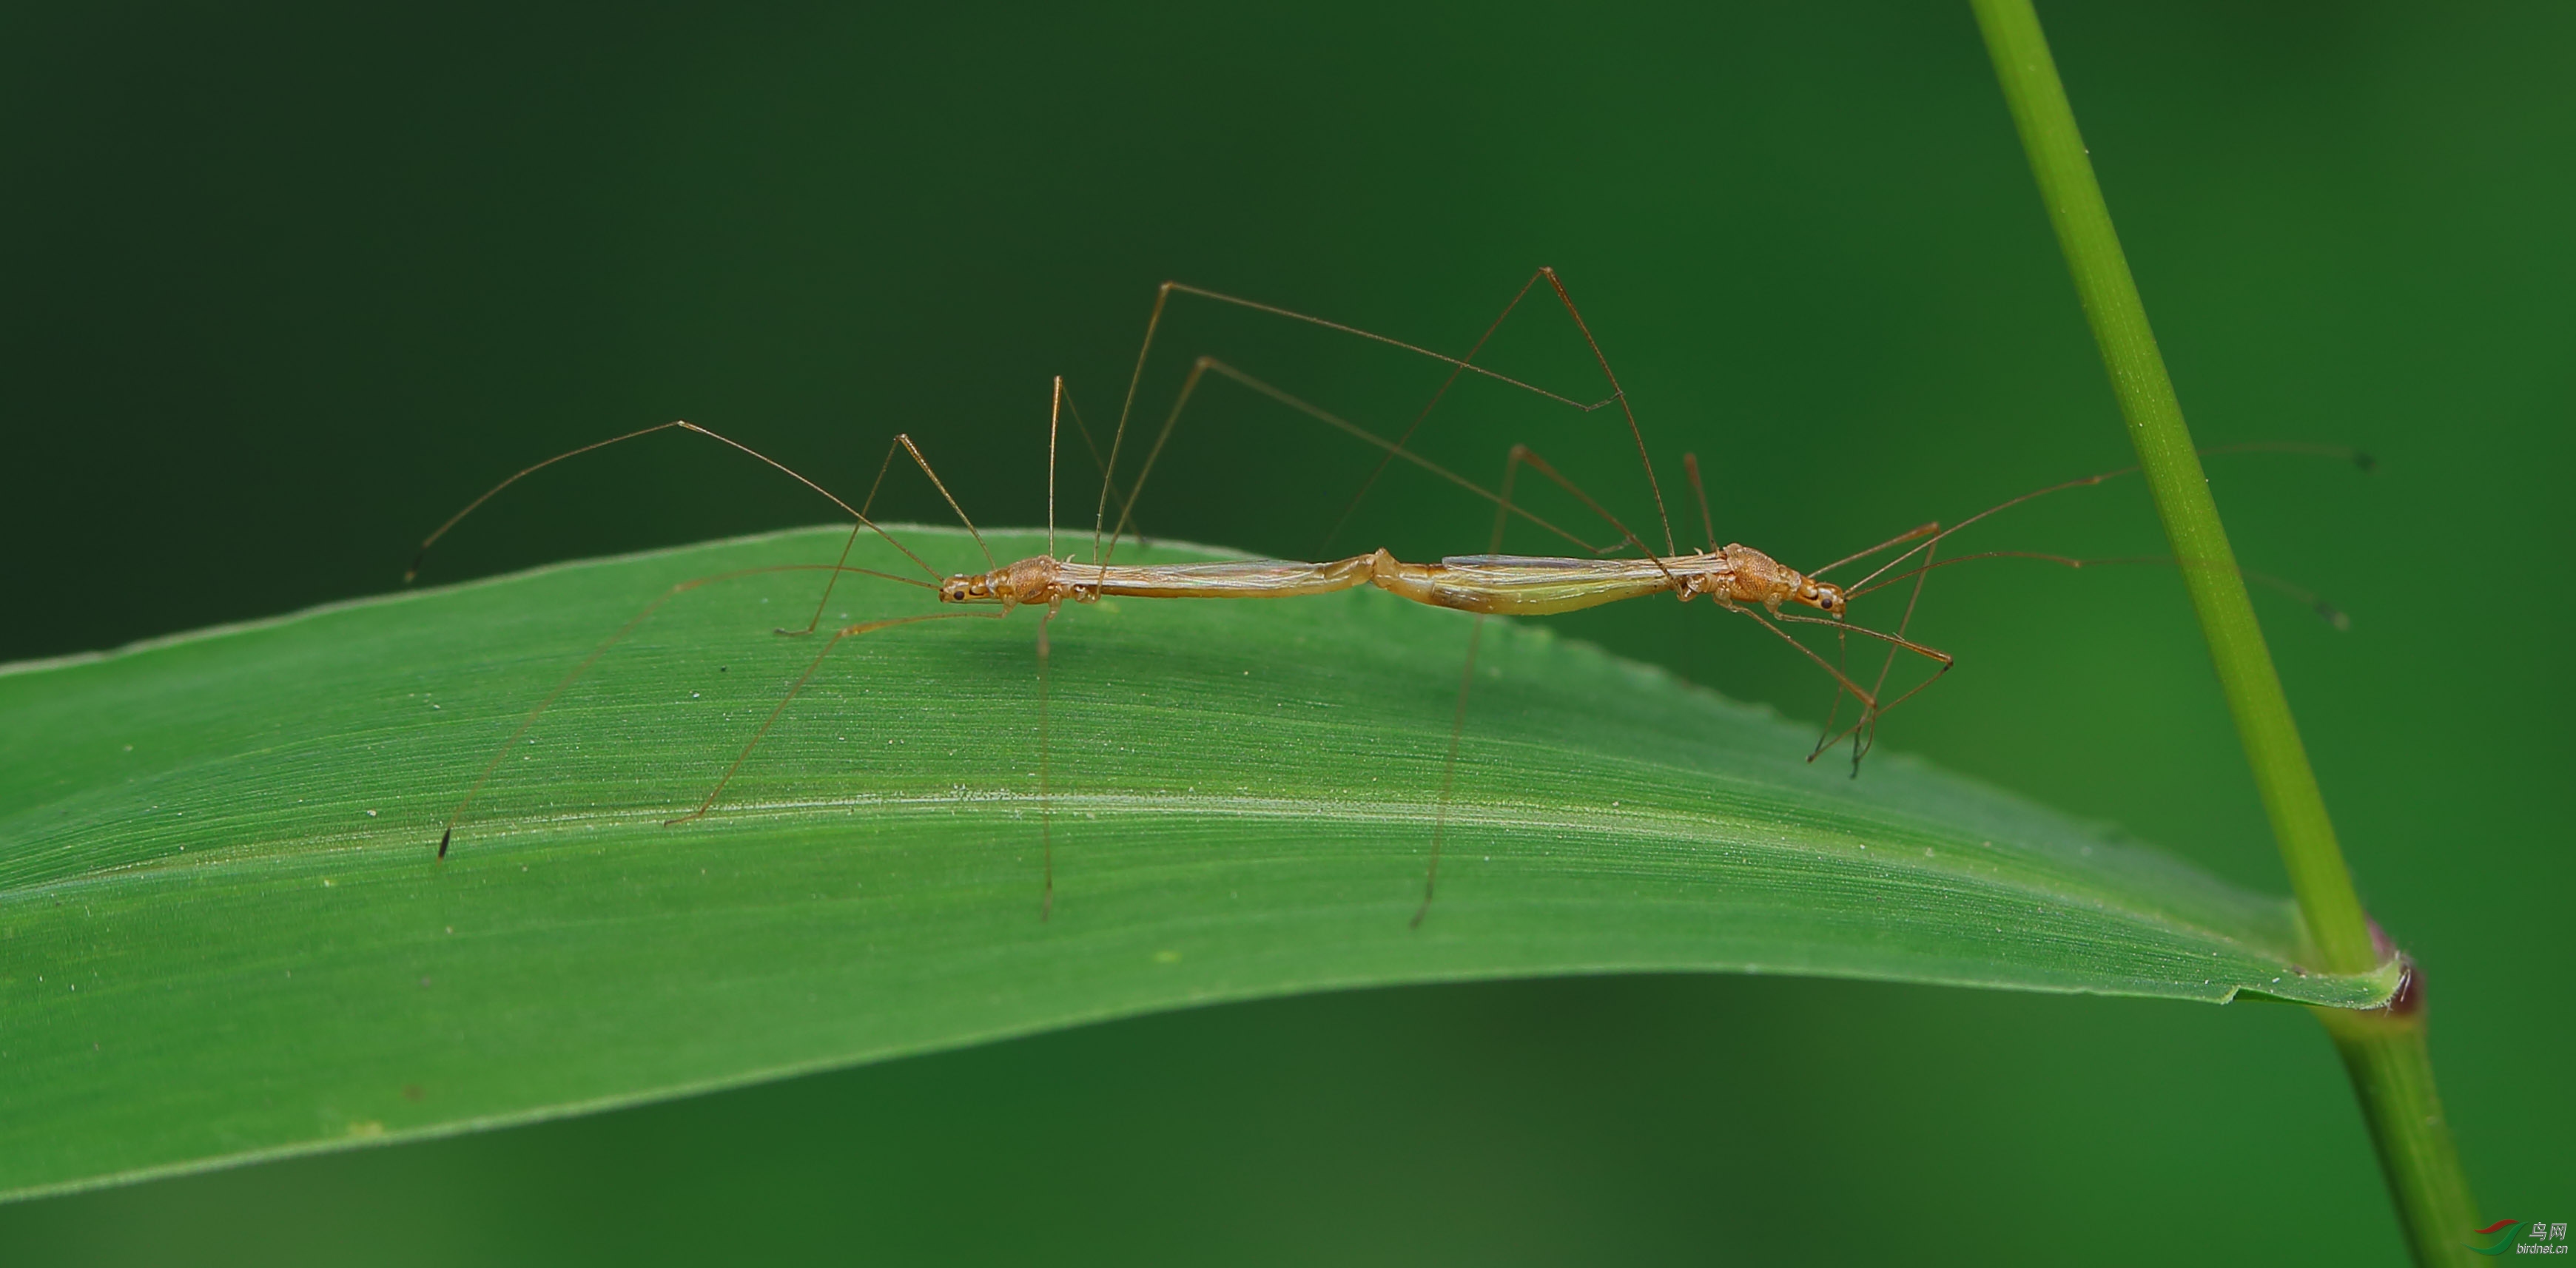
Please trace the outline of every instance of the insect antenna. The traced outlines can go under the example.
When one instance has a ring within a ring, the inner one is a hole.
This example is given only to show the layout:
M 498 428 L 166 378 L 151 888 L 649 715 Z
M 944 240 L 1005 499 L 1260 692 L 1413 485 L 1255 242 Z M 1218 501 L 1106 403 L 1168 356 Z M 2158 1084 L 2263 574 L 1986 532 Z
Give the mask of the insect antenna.
M 423 539 L 403 575 L 404 584 L 413 583 L 422 568 L 428 551 L 460 522 L 500 493 L 519 481 L 545 468 L 595 450 L 669 429 L 686 426 L 684 422 L 674 421 L 660 424 L 591 443 L 535 463 L 508 477 L 458 510 Z
M 2142 469 L 2134 465 L 2038 488 L 1996 504 L 1944 528 L 1936 521 L 1811 571 L 1808 575 L 1817 576 L 1917 538 L 1931 539 L 1916 551 L 2006 510 L 2049 495 L 2071 489 L 2098 485 L 2114 479 L 2138 473 Z M 2329 457 L 2348 462 L 2364 473 L 2376 470 L 2376 458 L 2354 447 L 2337 444 L 2267 441 L 2238 443 L 2199 449 L 2199 457 L 2252 453 L 2277 453 Z M 1845 587 L 1848 592 L 1868 588 L 1884 574 L 1903 565 L 1915 552 L 1910 550 L 1890 560 L 1869 575 Z
M 2038 551 L 2001 550 L 1978 552 L 1927 563 L 1907 571 L 1889 576 L 1865 589 L 1846 592 L 1853 598 L 1931 571 L 1974 561 L 1993 559 L 2026 559 L 2057 564 L 2072 569 L 2108 565 L 2158 565 L 2178 567 L 2190 566 L 2170 555 L 2146 555 L 2085 558 Z M 2339 631 L 2349 631 L 2353 622 L 2345 610 L 2309 589 L 2278 576 L 2239 566 L 2234 570 L 2248 583 L 2273 591 L 2309 609 L 2317 617 Z
M 2110 563 L 2157 563 L 2186 566 L 2171 556 L 2143 556 L 2090 559 L 2032 551 L 1987 551 L 1936 560 L 1938 544 L 1953 534 L 2011 508 L 2057 492 L 2096 485 L 2139 471 L 2133 466 L 2045 486 L 2004 501 L 1950 525 L 1932 521 L 1809 572 L 1812 578 L 1900 546 L 1912 545 L 1844 589 L 1846 602 L 1909 579 L 1914 582 L 1896 632 L 1901 639 L 1918 609 L 1926 577 L 1936 569 L 1984 559 L 2029 558 L 2076 568 Z M 2200 456 L 2264 452 L 2327 457 L 2347 461 L 2363 472 L 2375 470 L 2376 460 L 2366 452 L 2346 445 L 2298 442 L 2246 442 L 2201 449 Z M 2236 570 L 2246 581 L 2287 595 L 2339 630 L 2351 627 L 2348 615 L 2313 592 L 2279 578 L 2238 566 Z M 1877 722 L 1885 713 L 1931 684 L 1929 678 L 1895 700 L 1865 708 L 1863 718 L 1842 734 L 1854 738 L 1854 768 L 1874 743 Z M 1883 693 L 1900 647 L 1893 645 L 1867 700 Z M 1827 736 L 1840 739 L 1831 729 L 1841 698 L 1838 694 L 1827 724 Z M 1815 618 L 1783 616 L 1784 620 L 1818 624 Z M 1949 663 L 1945 658 L 1934 679 L 1947 671 Z M 1819 743 L 1816 754 L 1831 746 L 1829 741 Z
M 674 428 L 713 439 L 784 474 L 817 493 L 852 517 L 860 527 L 873 531 L 923 570 L 935 584 L 941 574 L 864 514 L 821 485 L 768 455 L 712 430 L 684 420 L 676 420 L 588 444 L 525 467 L 470 502 L 424 538 L 403 578 L 407 584 L 416 578 L 430 549 L 469 515 L 527 476 L 563 461 L 616 444 Z

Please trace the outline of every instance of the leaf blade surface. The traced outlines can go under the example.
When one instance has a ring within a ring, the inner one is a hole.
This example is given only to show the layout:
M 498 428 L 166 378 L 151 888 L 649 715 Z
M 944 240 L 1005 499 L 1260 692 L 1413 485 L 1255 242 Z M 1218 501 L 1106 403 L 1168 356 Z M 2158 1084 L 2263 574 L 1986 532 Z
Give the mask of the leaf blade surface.
M 769 633 L 811 611 L 816 573 L 770 573 L 689 592 L 638 627 L 507 750 L 442 864 L 431 857 L 442 819 L 528 709 L 604 635 L 675 582 L 733 569 L 832 559 L 843 532 L 821 529 L 569 565 L 0 672 L 0 1195 L 24 1195 L 306 1150 L 524 1121 L 1154 1010 L 1320 989 L 1541 974 L 1653 971 L 1771 972 L 2224 1001 L 2245 994 L 2353 1008 L 2385 1002 L 2395 969 L 2344 978 L 2305 970 L 2289 903 L 2240 891 L 2167 856 L 1899 755 L 1881 754 L 1859 781 L 1806 762 L 1802 729 L 1530 625 L 1488 624 L 1461 758 L 1438 905 L 1411 930 L 1468 621 L 1371 591 L 1267 602 L 1116 601 L 1069 609 L 1053 628 L 1049 825 L 1056 861 L 1055 915 L 1042 923 L 1034 614 L 906 627 L 844 642 L 703 821 L 660 826 L 694 806 L 820 647 Z M 936 610 L 922 591 L 844 582 L 829 616 L 847 621 Z M 939 567 L 979 566 L 961 534 L 904 532 Z M 1032 534 L 988 534 L 1004 552 L 1041 549 Z

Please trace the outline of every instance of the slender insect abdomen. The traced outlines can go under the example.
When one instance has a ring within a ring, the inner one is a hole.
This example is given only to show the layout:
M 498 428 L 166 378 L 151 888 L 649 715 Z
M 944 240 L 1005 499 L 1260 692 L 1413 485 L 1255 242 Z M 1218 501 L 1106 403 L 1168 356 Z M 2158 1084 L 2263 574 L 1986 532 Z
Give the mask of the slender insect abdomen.
M 1063 582 L 1082 591 L 1100 595 L 1164 598 L 1227 598 L 1282 597 L 1326 593 L 1353 588 L 1371 580 L 1373 556 L 1361 556 L 1327 563 L 1263 560 L 1169 566 L 1114 566 L 1099 568 L 1070 563 L 1061 567 Z
M 1654 560 L 1610 560 L 1504 556 L 1464 556 L 1444 558 L 1439 564 L 1408 564 L 1382 551 L 1371 558 L 1375 565 L 1370 579 L 1381 588 L 1417 602 L 1478 613 L 1533 616 L 1571 611 L 1675 589 L 1674 574 Z
M 1364 556 L 1328 563 L 1258 560 L 1171 566 L 1098 566 L 1037 556 L 985 573 L 950 575 L 938 589 L 942 603 L 1054 604 L 1067 601 L 1088 602 L 1104 596 L 1167 598 L 1264 598 L 1326 593 L 1356 587 L 1370 580 L 1372 557 Z

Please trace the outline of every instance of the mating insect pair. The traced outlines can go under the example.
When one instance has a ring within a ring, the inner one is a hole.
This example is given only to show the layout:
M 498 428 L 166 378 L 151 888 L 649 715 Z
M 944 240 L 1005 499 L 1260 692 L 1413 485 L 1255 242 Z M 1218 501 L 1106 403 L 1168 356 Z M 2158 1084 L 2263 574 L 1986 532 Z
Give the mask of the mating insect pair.
M 1708 599 L 1763 626 L 1832 676 L 1836 701 L 1809 760 L 1848 739 L 1855 775 L 1883 717 L 1952 667 L 1952 656 L 1906 637 L 1926 576 L 1935 567 L 2000 554 L 2077 565 L 2092 561 L 2022 551 L 1934 559 L 1944 538 L 1999 511 L 2058 490 L 2101 482 L 2126 472 L 2111 472 L 2037 490 L 1949 526 L 1931 522 L 1806 573 L 1741 544 L 1717 545 L 1696 456 L 1685 455 L 1684 467 L 1708 533 L 1707 550 L 1678 552 L 1643 433 L 1609 363 L 1553 269 L 1540 269 L 1466 355 L 1454 357 L 1323 319 L 1175 283 L 1161 287 L 1105 459 L 1092 451 L 1102 470 L 1088 561 L 1056 553 L 1056 459 L 1067 402 L 1062 378 L 1056 380 L 1048 432 L 1048 552 L 1005 564 L 985 546 L 986 572 L 946 575 L 931 567 L 868 514 L 899 452 L 909 457 L 982 547 L 982 536 L 912 438 L 900 435 L 890 444 L 870 495 L 856 507 L 762 452 L 690 422 L 670 422 L 597 442 L 531 465 L 477 498 L 424 539 L 422 556 L 465 517 L 517 481 L 558 462 L 614 444 L 675 428 L 708 437 L 786 474 L 832 502 L 854 522 L 838 561 L 755 570 L 825 572 L 823 594 L 807 626 L 781 635 L 813 635 L 841 577 L 857 575 L 930 589 L 949 611 L 862 621 L 834 630 L 697 808 L 666 822 L 684 823 L 707 815 L 768 732 L 843 640 L 900 626 L 1038 610 L 1039 817 L 1044 872 L 1042 918 L 1052 904 L 1052 844 L 1047 747 L 1049 627 L 1063 606 L 1114 597 L 1157 599 L 1276 599 L 1373 586 L 1418 603 L 1475 613 L 1442 779 L 1417 926 L 1433 899 L 1482 617 L 1547 615 L 1657 594 Z M 1210 374 L 1229 379 L 1378 449 L 1381 457 L 1361 495 L 1398 459 L 1480 496 L 1495 508 L 1488 554 L 1406 563 L 1384 549 L 1328 562 L 1261 560 L 1179 565 L 1121 565 L 1113 562 L 1157 465 L 1195 392 Z M 1389 440 L 1210 357 L 1196 360 L 1128 487 L 1116 481 L 1144 372 L 1169 302 L 1174 295 L 1193 296 L 1340 331 L 1448 364 L 1450 376 L 1409 429 Z M 1636 446 L 1661 527 L 1661 552 L 1526 445 L 1511 446 L 1500 486 L 1490 491 L 1416 454 L 1409 443 L 1440 398 L 1470 373 L 1589 412 L 1616 404 Z M 1546 282 L 1580 331 L 1610 387 L 1608 399 L 1587 404 L 1493 372 L 1474 358 L 1540 281 Z M 496 753 L 452 812 L 437 849 L 445 857 L 458 824 L 505 754 L 554 701 L 615 644 L 672 597 L 736 573 L 681 583 L 638 614 L 560 681 Z M 1524 467 L 1563 489 L 1617 535 L 1599 546 L 1536 515 L 1512 495 Z M 1517 519 L 1574 544 L 1583 556 L 1543 557 L 1500 554 L 1504 528 Z M 1849 618 L 1851 602 L 1880 588 L 1911 581 L 1907 602 L 1891 630 L 1862 625 Z M 927 580 L 849 566 L 850 553 L 862 533 L 874 533 L 920 568 Z M 1886 645 L 1888 655 L 1866 685 L 1850 671 L 1847 652 L 1851 634 Z M 1907 652 L 1931 662 L 1933 672 L 1891 700 L 1885 693 L 1898 656 Z M 1831 627 L 1842 653 L 1830 660 L 1782 627 L 1793 622 Z M 1855 582 L 1837 584 L 1822 575 L 1892 551 L 1898 552 Z M 1855 721 L 1839 723 L 1846 697 L 1859 703 Z

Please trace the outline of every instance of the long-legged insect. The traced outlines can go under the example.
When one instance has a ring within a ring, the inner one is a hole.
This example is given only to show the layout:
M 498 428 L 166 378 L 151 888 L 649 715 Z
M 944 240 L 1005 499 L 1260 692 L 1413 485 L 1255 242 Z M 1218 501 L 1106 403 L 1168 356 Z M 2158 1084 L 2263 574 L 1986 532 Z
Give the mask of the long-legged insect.
M 1710 540 L 1707 550 L 1677 553 L 1643 434 L 1596 341 L 1553 270 L 1540 269 L 1486 332 L 1488 340 L 1540 279 L 1550 283 L 1598 360 L 1613 396 L 1589 406 L 1472 363 L 1485 340 L 1460 359 L 1288 310 L 1168 282 L 1160 292 L 1106 459 L 1073 413 L 1102 476 L 1090 563 L 1056 557 L 1056 483 L 1060 422 L 1069 402 L 1057 378 L 1049 425 L 1049 553 L 1002 565 L 912 438 L 899 434 L 889 446 L 868 498 L 857 508 L 773 458 L 693 423 L 672 422 L 596 442 L 522 469 L 459 511 L 422 542 L 422 555 L 467 515 L 522 478 L 566 458 L 674 428 L 705 435 L 782 472 L 833 502 L 854 524 L 836 563 L 774 566 L 695 579 L 673 586 L 602 643 L 539 702 L 500 750 L 503 754 L 576 679 L 672 597 L 715 582 L 763 573 L 814 571 L 825 574 L 824 593 L 806 627 L 782 635 L 815 633 L 837 580 L 854 574 L 931 589 L 944 605 L 992 605 L 992 610 L 935 613 L 858 622 L 835 630 L 697 807 L 666 825 L 704 817 L 784 711 L 842 640 L 898 626 L 969 617 L 1003 618 L 1020 606 L 1042 609 L 1038 633 L 1041 838 L 1044 867 L 1042 918 L 1052 907 L 1052 861 L 1047 750 L 1049 628 L 1065 603 L 1093 603 L 1104 597 L 1276 599 L 1373 585 L 1416 602 L 1475 613 L 1443 777 L 1418 926 L 1433 896 L 1482 616 L 1547 615 L 1657 594 L 1705 598 L 1759 623 L 1820 666 L 1836 682 L 1835 708 L 1809 760 L 1843 738 L 1852 738 L 1855 774 L 1885 713 L 1926 687 L 1954 664 L 1952 656 L 1905 637 L 1926 575 L 1938 566 L 2007 554 L 2080 566 L 2089 561 L 2029 552 L 1995 552 L 1934 562 L 1931 552 L 1949 534 L 2030 499 L 2127 473 L 2105 473 L 2026 494 L 1952 525 L 1926 524 L 1807 574 L 1743 544 L 1717 545 L 1696 456 L 1683 461 Z M 1336 329 L 1446 362 L 1453 368 L 1440 393 L 1471 372 L 1587 411 L 1619 404 L 1653 494 L 1666 550 L 1655 554 L 1638 534 L 1533 450 L 1512 445 L 1499 491 L 1486 490 L 1414 453 L 1406 444 L 1441 398 L 1436 394 L 1404 434 L 1390 441 L 1210 357 L 1196 361 L 1133 481 L 1121 490 L 1114 475 L 1142 374 L 1169 298 L 1178 292 Z M 1112 562 L 1156 464 L 1198 385 L 1213 372 L 1379 448 L 1383 456 L 1341 518 L 1399 458 L 1494 502 L 1495 518 L 1489 553 L 1420 564 L 1401 561 L 1385 550 L 1319 563 L 1265 560 L 1171 566 L 1122 566 Z M 868 515 L 898 452 L 908 455 L 984 551 L 989 568 L 981 573 L 939 574 Z M 1619 535 L 1598 547 L 1517 505 L 1511 491 L 1523 466 L 1560 486 Z M 1787 632 L 1781 622 L 1820 624 L 1886 644 L 1889 658 L 1868 688 Z M 1590 558 L 1500 555 L 1504 527 L 1516 516 L 1587 549 Z M 1851 598 L 1910 579 L 1912 592 L 1894 632 L 1860 626 L 1846 616 Z M 874 532 L 925 572 L 925 580 L 848 566 L 849 551 L 865 532 Z M 1900 651 L 1932 660 L 1935 672 L 1894 700 L 1884 699 L 1885 683 Z M 1912 544 L 1851 588 L 1821 580 L 1821 573 Z M 450 816 L 437 850 L 444 858 L 461 816 L 500 763 L 497 752 Z M 1845 695 L 1860 702 L 1859 720 L 1838 732 L 1834 725 Z M 1120 504 L 1114 529 L 1107 526 L 1112 495 Z M 1611 557 L 1625 548 L 1642 558 Z

